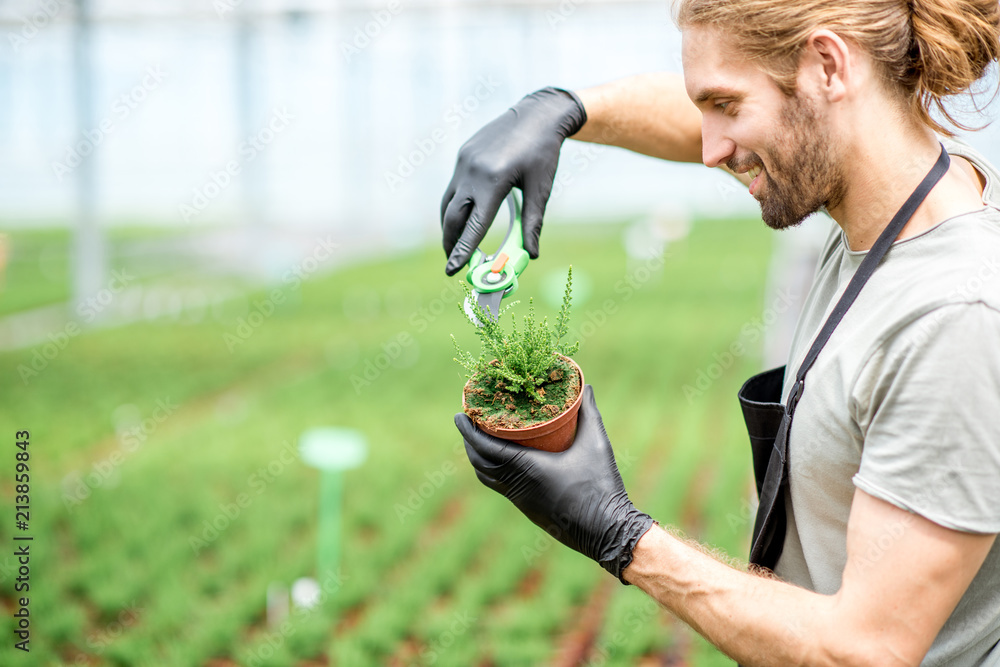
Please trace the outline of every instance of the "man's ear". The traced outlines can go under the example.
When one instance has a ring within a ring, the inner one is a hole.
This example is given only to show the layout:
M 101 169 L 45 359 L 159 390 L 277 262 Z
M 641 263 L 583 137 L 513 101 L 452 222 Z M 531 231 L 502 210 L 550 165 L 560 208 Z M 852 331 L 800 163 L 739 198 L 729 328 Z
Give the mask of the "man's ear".
M 800 85 L 806 85 L 829 102 L 838 102 L 844 99 L 852 74 L 851 52 L 845 40 L 835 33 L 827 29 L 818 29 L 809 36 L 804 47 L 800 61 Z

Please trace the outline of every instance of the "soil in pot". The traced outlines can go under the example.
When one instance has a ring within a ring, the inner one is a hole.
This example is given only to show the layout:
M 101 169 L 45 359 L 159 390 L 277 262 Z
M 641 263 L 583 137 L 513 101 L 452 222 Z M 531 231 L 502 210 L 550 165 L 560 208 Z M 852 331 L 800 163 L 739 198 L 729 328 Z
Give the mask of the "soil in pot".
M 503 429 L 523 429 L 547 422 L 561 414 L 575 403 L 582 389 L 580 373 L 577 366 L 567 358 L 560 356 L 550 373 L 549 379 L 539 387 L 538 393 L 542 395 L 542 403 L 524 394 L 513 394 L 500 381 L 496 382 L 476 376 L 467 383 L 464 394 L 466 414 L 479 426 L 492 431 Z

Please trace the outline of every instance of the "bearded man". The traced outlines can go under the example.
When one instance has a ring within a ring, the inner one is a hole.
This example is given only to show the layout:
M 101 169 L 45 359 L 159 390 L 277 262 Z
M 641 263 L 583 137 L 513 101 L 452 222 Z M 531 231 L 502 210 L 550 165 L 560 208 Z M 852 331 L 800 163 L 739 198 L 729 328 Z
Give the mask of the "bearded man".
M 665 529 L 633 506 L 625 491 L 590 387 L 585 388 L 576 441 L 562 454 L 532 450 L 484 435 L 463 414 L 455 417 L 477 476 L 559 540 L 595 560 L 624 583 L 635 584 L 742 665 L 1000 665 L 1000 332 L 1000 172 L 948 130 L 945 97 L 969 91 L 1000 55 L 1000 7 L 993 0 L 679 0 L 675 16 L 683 35 L 683 76 L 646 75 L 576 92 L 547 87 L 526 97 L 463 145 L 441 212 L 449 275 L 465 265 L 512 186 L 523 190 L 525 249 L 537 258 L 542 218 L 564 139 L 609 143 L 652 156 L 725 168 L 749 186 L 767 226 L 782 230 L 821 210 L 834 221 L 794 336 L 787 366 L 749 379 L 739 395 L 752 441 L 759 505 L 748 572 L 736 569 Z

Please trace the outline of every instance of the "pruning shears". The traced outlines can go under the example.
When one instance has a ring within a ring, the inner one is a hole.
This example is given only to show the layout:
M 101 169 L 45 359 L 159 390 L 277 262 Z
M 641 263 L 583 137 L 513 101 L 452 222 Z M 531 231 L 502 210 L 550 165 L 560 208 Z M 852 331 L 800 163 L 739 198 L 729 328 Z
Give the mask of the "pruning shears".
M 523 249 L 523 236 L 521 222 L 521 205 L 513 189 L 506 198 L 509 210 L 509 226 L 505 237 L 498 250 L 487 256 L 479 247 L 473 252 L 465 278 L 472 288 L 472 296 L 485 311 L 495 320 L 499 315 L 501 300 L 515 292 L 518 286 L 518 277 L 527 266 L 529 259 L 528 253 Z M 484 326 L 475 315 L 468 297 L 463 310 L 477 326 Z

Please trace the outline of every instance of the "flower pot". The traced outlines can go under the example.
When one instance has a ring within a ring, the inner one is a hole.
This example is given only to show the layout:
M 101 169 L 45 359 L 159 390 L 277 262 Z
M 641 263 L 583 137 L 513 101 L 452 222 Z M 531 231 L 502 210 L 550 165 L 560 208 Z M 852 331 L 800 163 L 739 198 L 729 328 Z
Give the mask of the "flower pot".
M 577 373 L 579 380 L 577 395 L 569 407 L 551 419 L 547 421 L 521 428 L 491 428 L 480 420 L 473 418 L 474 422 L 479 429 L 493 436 L 522 445 L 550 452 L 561 452 L 569 448 L 575 439 L 579 408 L 580 408 L 584 384 L 584 377 L 581 369 L 571 358 L 561 356 Z M 469 408 L 466 397 L 473 380 L 469 379 L 463 390 L 463 411 L 468 412 Z

